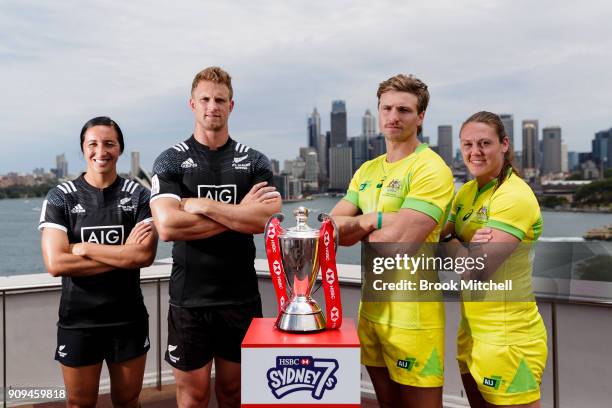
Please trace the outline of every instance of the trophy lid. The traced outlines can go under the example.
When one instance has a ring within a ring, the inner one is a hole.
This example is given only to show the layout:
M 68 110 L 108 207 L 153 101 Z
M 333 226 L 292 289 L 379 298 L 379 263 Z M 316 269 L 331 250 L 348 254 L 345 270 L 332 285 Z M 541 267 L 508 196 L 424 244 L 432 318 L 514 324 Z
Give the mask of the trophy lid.
M 313 238 L 317 238 L 319 235 L 319 230 L 309 227 L 306 222 L 307 222 L 309 211 L 306 207 L 301 206 L 296 208 L 293 213 L 296 218 L 297 225 L 293 227 L 286 229 L 284 233 L 281 236 L 281 238 L 295 238 L 300 239 Z

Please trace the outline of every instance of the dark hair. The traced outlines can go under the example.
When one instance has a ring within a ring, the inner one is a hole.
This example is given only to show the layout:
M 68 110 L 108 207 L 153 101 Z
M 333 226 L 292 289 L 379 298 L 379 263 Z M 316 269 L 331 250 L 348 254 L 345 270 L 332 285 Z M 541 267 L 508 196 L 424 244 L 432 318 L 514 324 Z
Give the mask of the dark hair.
M 393 91 L 406 92 L 415 95 L 417 98 L 417 114 L 424 112 L 427 108 L 429 102 L 430 96 L 427 85 L 419 79 L 412 75 L 398 74 L 380 83 L 377 92 L 378 104 L 380 104 L 380 99 L 382 94 L 389 91 Z M 422 126 L 418 125 L 418 133 L 422 132 Z
M 122 132 L 118 124 L 110 118 L 106 116 L 100 116 L 89 120 L 83 127 L 80 134 L 80 141 L 81 151 L 84 152 L 83 146 L 85 133 L 91 128 L 95 126 L 107 126 L 112 128 L 116 131 L 118 140 L 120 147 L 120 152 L 123 153 L 124 149 L 124 141 Z
M 204 81 L 209 81 L 214 83 L 226 85 L 229 91 L 229 99 L 231 100 L 233 97 L 233 92 L 231 80 L 231 76 L 225 71 L 221 68 L 216 66 L 212 66 L 204 69 L 198 73 L 197 73 L 192 82 L 191 92 L 193 93 L 199 82 Z
M 461 126 L 460 133 L 467 124 L 473 122 L 486 124 L 493 128 L 497 136 L 500 143 L 503 143 L 503 140 L 508 137 L 500 117 L 496 114 L 486 111 L 480 111 L 470 116 Z M 514 164 L 514 156 L 512 146 L 509 145 L 508 149 L 504 154 L 504 162 L 500 174 L 497 175 L 497 182 L 496 189 L 504 182 L 507 177 L 507 173 L 510 168 L 519 177 L 521 177 Z

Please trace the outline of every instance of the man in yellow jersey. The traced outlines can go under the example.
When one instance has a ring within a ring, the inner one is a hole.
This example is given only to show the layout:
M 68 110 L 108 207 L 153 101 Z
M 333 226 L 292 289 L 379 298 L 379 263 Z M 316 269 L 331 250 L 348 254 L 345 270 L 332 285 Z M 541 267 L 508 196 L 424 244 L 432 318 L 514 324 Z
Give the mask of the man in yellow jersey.
M 437 242 L 453 197 L 453 179 L 451 171 L 441 158 L 426 145 L 419 142 L 417 135 L 422 126 L 429 99 L 428 87 L 417 78 L 400 74 L 380 83 L 377 93 L 380 129 L 385 137 L 387 153 L 365 163 L 355 173 L 345 196 L 331 212 L 340 228 L 341 245 L 351 245 L 359 241 L 409 243 Z M 401 406 L 406 407 L 442 407 L 444 344 L 444 305 L 440 302 L 363 302 L 360 307 L 358 331 L 361 343 L 361 361 L 366 366 L 373 383 L 379 403 L 383 407 Z

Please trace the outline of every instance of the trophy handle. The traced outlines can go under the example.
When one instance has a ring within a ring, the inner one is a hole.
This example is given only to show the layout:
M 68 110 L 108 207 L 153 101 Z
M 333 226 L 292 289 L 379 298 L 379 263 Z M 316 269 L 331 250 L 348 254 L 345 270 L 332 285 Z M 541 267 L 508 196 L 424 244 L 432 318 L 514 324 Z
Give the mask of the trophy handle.
M 280 223 L 281 222 L 284 220 L 284 214 L 282 213 L 275 213 L 270 217 L 266 223 L 264 231 L 265 234 L 267 234 L 268 228 L 270 224 L 270 222 L 274 219 L 278 219 Z
M 328 219 L 330 220 L 334 228 L 334 245 L 335 251 L 337 251 L 339 240 L 339 232 L 337 226 L 337 225 L 333 219 L 329 214 L 321 212 L 318 216 L 318 221 L 322 223 L 323 222 Z M 312 294 L 314 295 L 322 286 L 322 282 L 323 276 L 321 276 L 321 281 L 319 281 L 318 286 L 313 290 Z
M 320 213 L 318 217 L 318 221 L 322 222 L 328 219 L 330 220 L 334 228 L 334 244 L 335 250 L 336 252 L 338 248 L 339 238 L 339 231 L 337 225 L 333 219 L 329 214 L 325 213 Z

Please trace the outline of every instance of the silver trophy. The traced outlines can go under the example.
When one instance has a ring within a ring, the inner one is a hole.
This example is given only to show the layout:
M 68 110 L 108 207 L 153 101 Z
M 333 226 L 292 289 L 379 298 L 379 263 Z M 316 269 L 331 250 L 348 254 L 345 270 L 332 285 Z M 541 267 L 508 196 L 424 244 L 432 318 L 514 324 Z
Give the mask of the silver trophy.
M 289 332 L 314 332 L 324 330 L 326 326 L 326 321 L 321 309 L 317 303 L 311 296 L 319 269 L 319 241 L 320 231 L 307 226 L 308 209 L 304 207 L 299 207 L 293 211 L 296 218 L 297 225 L 283 231 L 278 238 L 287 285 L 290 291 L 287 302 L 281 306 L 281 311 L 277 321 L 277 327 L 281 330 Z M 322 221 L 330 216 L 321 213 L 318 220 Z M 283 215 L 277 213 L 274 217 L 282 221 Z M 337 242 L 337 228 L 335 234 L 335 242 Z

